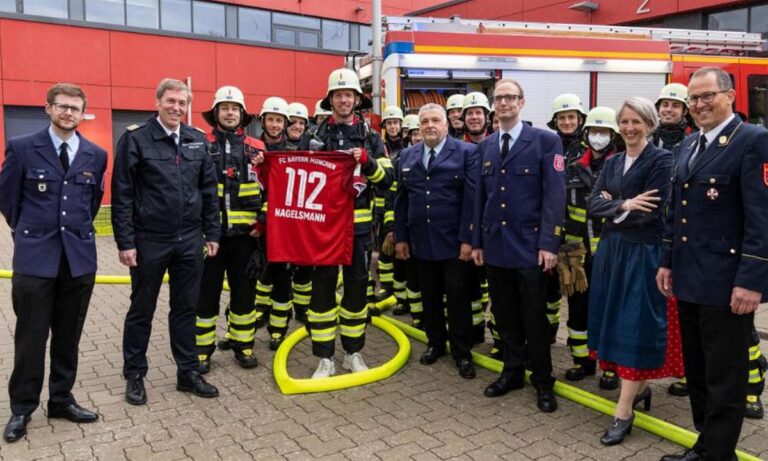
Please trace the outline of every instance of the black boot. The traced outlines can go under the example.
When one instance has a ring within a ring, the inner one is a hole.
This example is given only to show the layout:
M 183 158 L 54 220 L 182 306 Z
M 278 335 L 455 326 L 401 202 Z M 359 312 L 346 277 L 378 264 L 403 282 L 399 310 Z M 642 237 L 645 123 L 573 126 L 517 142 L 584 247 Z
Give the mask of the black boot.
M 604 445 L 608 446 L 620 444 L 624 440 L 625 436 L 631 434 L 632 426 L 634 419 L 634 414 L 629 419 L 624 420 L 615 417 L 610 427 L 606 430 L 605 434 L 601 437 L 600 442 Z

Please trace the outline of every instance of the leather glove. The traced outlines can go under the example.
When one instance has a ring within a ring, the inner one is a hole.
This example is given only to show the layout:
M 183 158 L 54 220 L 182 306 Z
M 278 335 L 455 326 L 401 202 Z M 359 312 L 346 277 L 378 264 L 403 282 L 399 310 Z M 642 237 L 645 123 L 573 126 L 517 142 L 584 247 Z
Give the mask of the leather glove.
M 574 283 L 574 288 L 576 292 L 582 293 L 586 292 L 588 285 L 587 275 L 584 268 L 584 260 L 586 253 L 586 249 L 583 244 L 584 243 L 579 242 L 566 250 L 568 264 L 572 274 Z
M 573 277 L 567 259 L 561 250 L 561 252 L 557 264 L 557 269 L 559 276 L 559 280 L 562 293 L 567 296 L 571 296 L 574 292 L 574 282 Z
M 382 242 L 381 251 L 384 255 L 386 255 L 390 256 L 394 254 L 395 250 L 395 243 L 393 238 L 391 238 L 385 237 L 384 241 Z

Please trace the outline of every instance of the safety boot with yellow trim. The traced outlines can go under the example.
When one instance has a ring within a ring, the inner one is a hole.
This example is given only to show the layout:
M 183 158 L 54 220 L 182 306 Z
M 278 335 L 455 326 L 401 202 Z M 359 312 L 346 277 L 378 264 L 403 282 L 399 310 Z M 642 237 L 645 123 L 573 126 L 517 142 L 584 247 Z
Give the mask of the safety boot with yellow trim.
M 284 339 L 284 335 L 283 335 L 279 333 L 272 333 L 270 338 L 269 347 L 270 351 L 275 351 L 279 348 L 282 343 Z
M 592 376 L 596 374 L 596 368 L 594 363 L 590 366 L 584 366 L 580 364 L 573 365 L 573 367 L 566 371 L 565 376 L 566 380 L 571 381 L 579 381 L 583 380 L 587 376 Z
M 689 395 L 689 390 L 686 378 L 682 378 L 682 379 L 678 381 L 671 384 L 668 389 L 668 393 L 674 396 L 684 397 Z
M 218 349 L 224 351 L 232 349 L 232 343 L 230 339 L 228 338 L 223 338 L 225 339 L 220 340 L 217 345 Z
M 211 362 L 210 355 L 206 354 L 198 354 L 199 362 L 199 370 L 200 374 L 206 374 L 210 372 L 211 366 Z
M 251 348 L 245 349 L 233 349 L 235 360 L 241 368 L 249 369 L 254 368 L 258 366 L 258 361 Z
M 752 419 L 763 419 L 764 415 L 764 410 L 763 405 L 761 401 L 760 396 L 754 395 L 747 395 L 746 402 L 744 417 Z
M 606 390 L 614 390 L 618 388 L 620 383 L 619 378 L 614 371 L 604 371 L 599 381 L 599 388 Z

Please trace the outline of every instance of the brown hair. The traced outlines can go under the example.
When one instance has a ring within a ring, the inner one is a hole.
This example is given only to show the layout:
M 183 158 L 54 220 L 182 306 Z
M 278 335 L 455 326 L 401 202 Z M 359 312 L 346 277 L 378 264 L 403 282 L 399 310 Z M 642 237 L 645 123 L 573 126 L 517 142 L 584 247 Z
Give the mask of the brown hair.
M 83 110 L 85 109 L 87 102 L 86 95 L 80 87 L 74 84 L 66 83 L 58 83 L 53 85 L 47 90 L 46 97 L 46 101 L 48 105 L 52 105 L 55 101 L 56 96 L 62 94 L 66 96 L 81 98 L 83 102 Z
M 513 85 L 516 86 L 519 92 L 519 96 L 524 99 L 524 91 L 520 84 L 516 80 L 509 78 L 502 78 L 495 83 L 494 88 L 494 93 L 496 88 L 502 84 L 508 83 Z
M 187 103 L 191 102 L 192 98 L 192 94 L 187 85 L 183 82 L 179 80 L 170 78 L 164 78 L 159 84 L 156 90 L 156 96 L 157 100 L 161 100 L 164 94 L 167 90 L 184 90 L 187 94 Z

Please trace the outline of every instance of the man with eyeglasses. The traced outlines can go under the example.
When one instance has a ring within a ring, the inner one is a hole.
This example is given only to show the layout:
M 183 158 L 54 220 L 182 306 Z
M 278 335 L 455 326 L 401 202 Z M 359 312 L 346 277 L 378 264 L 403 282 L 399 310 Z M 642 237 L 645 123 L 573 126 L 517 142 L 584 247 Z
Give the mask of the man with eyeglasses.
M 494 107 L 500 122 L 499 130 L 478 144 L 478 161 L 475 173 L 476 190 L 473 222 L 472 255 L 475 265 L 486 265 L 490 290 L 491 309 L 502 344 L 503 369 L 500 377 L 485 389 L 486 397 L 499 397 L 524 385 L 523 355 L 526 347 L 532 370 L 531 382 L 537 391 L 537 406 L 543 412 L 553 412 L 558 408 L 553 389 L 554 384 L 546 310 L 546 286 L 544 273 L 555 268 L 561 240 L 566 201 L 563 148 L 559 137 L 552 132 L 528 126 L 519 117 L 525 103 L 523 88 L 515 81 L 508 78 L 497 81 L 494 92 Z
M 768 131 L 760 127 L 744 124 L 732 109 L 736 94 L 730 76 L 720 68 L 704 67 L 693 73 L 688 86 L 688 104 L 690 112 L 701 131 L 688 136 L 682 143 L 676 163 L 664 234 L 661 262 L 657 277 L 658 288 L 665 296 L 677 296 L 684 360 L 694 424 L 700 434 L 693 448 L 680 455 L 665 455 L 661 460 L 736 460 L 735 450 L 742 426 L 747 389 L 748 351 L 754 315 L 760 303 L 768 299 L 768 150 Z
M 0 176 L 0 209 L 12 231 L 14 242 L 12 290 L 12 304 L 16 315 L 14 368 L 9 381 L 10 406 L 12 415 L 5 428 L 4 439 L 13 443 L 26 435 L 26 426 L 39 403 L 44 379 L 46 342 L 51 331 L 48 418 L 65 418 L 75 423 L 89 423 L 98 420 L 98 414 L 78 405 L 71 391 L 76 380 L 79 342 L 94 285 L 97 266 L 93 221 L 99 209 L 104 190 L 103 180 L 107 162 L 107 153 L 76 131 L 83 118 L 87 98 L 77 85 L 59 83 L 48 89 L 45 109 L 51 121 L 50 126 L 38 133 L 9 139 Z

